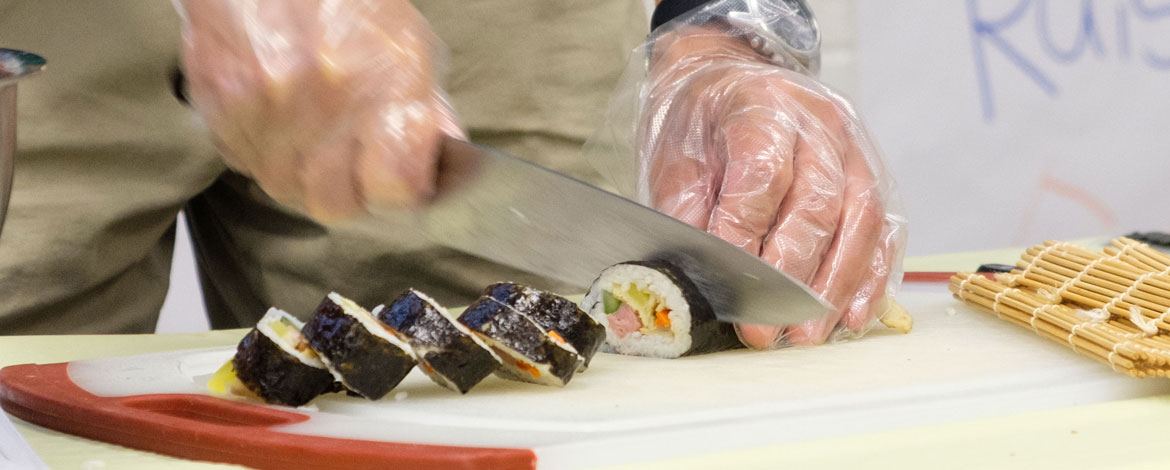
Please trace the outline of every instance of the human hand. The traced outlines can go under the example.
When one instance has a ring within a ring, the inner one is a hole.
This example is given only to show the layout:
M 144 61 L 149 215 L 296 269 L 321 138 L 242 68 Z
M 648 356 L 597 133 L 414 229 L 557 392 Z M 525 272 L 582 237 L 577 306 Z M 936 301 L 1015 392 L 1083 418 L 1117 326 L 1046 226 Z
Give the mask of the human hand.
M 437 152 L 442 134 L 462 136 L 452 111 L 435 82 L 435 54 L 440 45 L 423 16 L 406 0 L 297 0 L 183 0 L 183 63 L 193 103 L 210 127 L 227 165 L 253 178 L 275 200 L 300 209 L 319 221 L 337 220 L 376 207 L 395 208 L 411 206 L 426 200 L 434 191 Z
M 721 27 L 685 25 L 658 35 L 653 44 L 637 139 L 641 181 L 653 207 L 757 255 L 821 294 L 836 310 L 830 315 L 785 328 L 762 325 L 736 325 L 743 343 L 759 350 L 778 346 L 784 339 L 794 344 L 820 344 L 840 325 L 852 332 L 864 332 L 877 314 L 905 243 L 903 218 L 889 213 L 894 190 L 877 153 L 849 102 L 806 74 L 773 65 L 741 39 L 728 35 Z

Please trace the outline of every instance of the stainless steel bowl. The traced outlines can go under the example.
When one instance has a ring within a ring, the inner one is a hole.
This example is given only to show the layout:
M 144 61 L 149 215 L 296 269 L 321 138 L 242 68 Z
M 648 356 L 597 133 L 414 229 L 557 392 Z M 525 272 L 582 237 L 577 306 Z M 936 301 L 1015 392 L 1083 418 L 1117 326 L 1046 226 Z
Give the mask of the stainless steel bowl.
M 14 158 L 16 143 L 17 84 L 20 80 L 43 70 L 46 63 L 42 56 L 15 50 L 0 48 L 0 233 L 2 233 L 13 182 L 15 162 Z

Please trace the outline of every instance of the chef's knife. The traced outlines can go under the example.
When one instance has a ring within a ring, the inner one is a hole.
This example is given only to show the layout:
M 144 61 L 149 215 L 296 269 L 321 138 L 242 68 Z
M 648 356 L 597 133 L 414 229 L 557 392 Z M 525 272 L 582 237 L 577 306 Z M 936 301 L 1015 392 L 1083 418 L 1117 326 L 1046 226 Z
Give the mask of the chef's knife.
M 830 309 L 809 288 L 756 257 L 716 237 L 649 208 L 580 181 L 495 150 L 452 139 L 445 139 L 440 162 L 439 192 L 434 202 L 420 213 L 422 227 L 435 242 L 501 263 L 578 286 L 589 286 L 602 270 L 621 261 L 662 259 L 674 262 L 698 282 L 721 321 L 789 326 L 827 313 Z

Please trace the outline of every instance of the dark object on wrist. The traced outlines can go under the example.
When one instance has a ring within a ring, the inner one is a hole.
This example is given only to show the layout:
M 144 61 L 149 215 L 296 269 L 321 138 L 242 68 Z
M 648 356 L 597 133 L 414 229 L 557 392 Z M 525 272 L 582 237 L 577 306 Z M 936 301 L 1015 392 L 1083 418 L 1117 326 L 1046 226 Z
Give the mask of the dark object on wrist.
M 710 0 L 662 0 L 655 8 L 651 18 L 651 32 L 660 26 L 678 17 L 707 3 Z
M 755 51 L 774 64 L 787 69 L 801 71 L 816 76 L 819 71 L 821 38 L 816 21 L 805 0 L 663 0 L 656 7 L 651 19 L 652 32 L 651 37 L 655 36 L 659 27 L 681 17 L 689 24 L 718 24 L 730 35 L 742 37 Z
M 1154 232 L 1134 232 L 1125 236 L 1127 237 L 1142 242 L 1159 247 L 1170 247 L 1170 234 L 1163 232 L 1152 231 Z
M 1016 268 L 1015 266 L 1003 264 L 996 264 L 991 263 L 987 264 L 983 264 L 979 266 L 976 272 L 981 273 L 1009 273 Z
M 177 64 L 171 71 L 168 77 L 172 94 L 176 99 L 184 105 L 190 106 L 190 101 L 188 97 L 187 81 L 181 68 Z

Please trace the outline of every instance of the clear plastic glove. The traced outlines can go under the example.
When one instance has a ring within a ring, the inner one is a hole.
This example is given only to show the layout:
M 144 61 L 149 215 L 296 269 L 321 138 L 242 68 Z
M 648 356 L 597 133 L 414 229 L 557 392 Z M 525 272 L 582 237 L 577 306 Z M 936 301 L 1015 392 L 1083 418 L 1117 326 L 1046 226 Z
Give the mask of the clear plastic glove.
M 253 178 L 273 199 L 302 210 L 315 219 L 329 222 L 377 207 L 398 208 L 423 202 L 433 192 L 440 134 L 462 135 L 453 114 L 435 80 L 436 54 L 441 48 L 428 23 L 407 0 L 175 0 L 184 19 L 182 60 L 194 105 L 213 132 L 227 165 Z
M 751 348 L 764 349 L 790 344 L 820 344 L 838 330 L 842 337 L 862 334 L 872 326 L 883 298 L 895 294 L 900 281 L 900 263 L 905 243 L 905 224 L 891 178 L 885 171 L 881 158 L 849 103 L 804 71 L 781 68 L 751 47 L 731 21 L 718 21 L 721 10 L 717 1 L 701 15 L 677 19 L 657 29 L 635 57 L 624 85 L 636 91 L 619 91 L 611 105 L 607 128 L 594 142 L 591 153 L 606 160 L 599 162 L 617 180 L 634 176 L 634 196 L 651 206 L 759 256 L 823 295 L 837 310 L 829 316 L 786 328 L 757 325 L 736 325 L 742 341 Z M 632 174 L 622 174 L 622 165 L 608 163 L 625 149 L 623 141 L 630 141 L 638 160 Z M 621 128 L 632 123 L 633 132 Z M 615 180 L 619 188 L 631 186 Z M 637 98 L 637 107 L 627 101 Z

